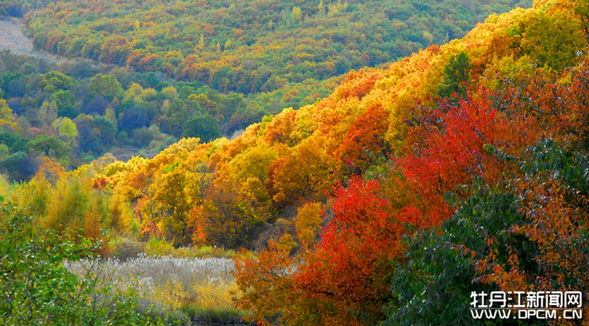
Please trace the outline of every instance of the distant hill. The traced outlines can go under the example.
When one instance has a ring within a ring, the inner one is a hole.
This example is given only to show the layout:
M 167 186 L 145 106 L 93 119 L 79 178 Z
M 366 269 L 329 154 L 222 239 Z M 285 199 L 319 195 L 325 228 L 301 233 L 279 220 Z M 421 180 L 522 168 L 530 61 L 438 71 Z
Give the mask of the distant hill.
M 140 71 L 162 71 L 168 76 L 181 80 L 197 80 L 224 94 L 232 91 L 244 94 L 275 91 L 284 87 L 310 80 L 319 82 L 365 66 L 374 67 L 392 62 L 433 44 L 443 44 L 460 37 L 490 14 L 506 12 L 516 7 L 531 7 L 532 0 L 484 1 L 451 1 L 417 0 L 359 1 L 335 2 L 319 0 L 286 2 L 277 0 L 243 1 L 236 0 L 190 1 L 171 0 L 143 1 L 126 0 L 114 1 L 91 0 L 87 1 L 51 3 L 43 9 L 30 12 L 24 17 L 36 48 L 71 58 L 79 56 L 103 63 L 112 63 L 132 67 Z M 292 104 L 295 108 L 308 102 L 300 99 Z M 282 99 L 299 95 L 295 93 L 282 95 Z

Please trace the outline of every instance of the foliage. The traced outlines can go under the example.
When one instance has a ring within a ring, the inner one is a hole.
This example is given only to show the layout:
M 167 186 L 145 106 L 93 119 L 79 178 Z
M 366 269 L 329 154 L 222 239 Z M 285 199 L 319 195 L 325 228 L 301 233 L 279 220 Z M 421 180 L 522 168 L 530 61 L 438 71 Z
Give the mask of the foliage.
M 59 72 L 54 71 L 43 75 L 43 77 L 39 85 L 44 91 L 52 94 L 58 91 L 64 91 L 69 89 L 74 83 L 74 79 L 63 74 Z
M 454 94 L 461 96 L 466 96 L 466 83 L 468 82 L 470 69 L 469 58 L 465 52 L 460 52 L 456 57 L 452 57 L 444 69 L 444 78 L 441 86 L 437 94 L 442 97 L 448 97 Z
M 88 86 L 88 90 L 90 97 L 100 95 L 111 101 L 114 99 L 122 96 L 123 90 L 120 84 L 114 75 L 105 75 L 99 74 L 90 79 Z
M 368 109 L 354 121 L 346 133 L 346 137 L 343 142 L 340 148 L 341 154 L 341 159 L 349 168 L 353 173 L 360 174 L 366 170 L 368 166 L 373 165 L 379 157 L 383 157 L 387 152 L 389 146 L 384 139 L 384 135 L 388 127 L 387 123 L 388 113 L 380 104 L 376 104 Z
M 52 156 L 58 159 L 63 157 L 67 155 L 71 149 L 69 147 L 56 137 L 47 136 L 43 134 L 32 140 L 27 143 L 27 149 L 34 151 L 38 151 L 43 153 L 48 156 Z
M 518 212 L 514 195 L 510 193 L 495 193 L 479 184 L 474 186 L 473 195 L 462 203 L 459 210 L 439 227 L 421 231 L 408 238 L 407 261 L 403 266 L 398 266 L 392 282 L 392 290 L 396 298 L 392 301 L 387 310 L 390 315 L 384 325 L 425 325 L 434 323 L 439 325 L 466 324 L 485 324 L 481 321 L 472 320 L 471 316 L 465 313 L 470 308 L 470 295 L 472 291 L 483 292 L 497 291 L 501 290 L 496 284 L 483 284 L 477 272 L 476 263 L 479 258 L 489 255 L 490 251 L 495 251 L 496 260 L 506 264 L 512 260 L 514 255 L 520 257 L 520 266 L 527 265 L 526 269 L 531 271 L 537 267 L 531 254 L 536 250 L 535 244 L 509 232 L 510 227 L 526 224 L 525 216 Z M 496 241 L 497 246 L 489 247 L 490 241 Z
M 21 17 L 25 14 L 32 9 L 36 8 L 40 8 L 46 5 L 52 1 L 50 0 L 18 0 L 20 1 L 12 0 L 8 0 L 0 4 L 0 17 Z
M 434 1 L 337 2 L 325 3 L 316 0 L 304 3 L 291 4 L 278 1 L 243 3 L 236 1 L 210 1 L 206 2 L 174 1 L 165 4 L 125 0 L 120 2 L 89 1 L 84 3 L 61 2 L 30 13 L 24 17 L 36 48 L 69 57 L 83 57 L 105 63 L 125 65 L 141 71 L 163 71 L 172 78 L 197 80 L 223 93 L 236 92 L 244 94 L 275 91 L 288 84 L 299 83 L 309 79 L 318 82 L 354 69 L 370 66 L 376 66 L 396 60 L 435 43 L 442 44 L 461 37 L 481 19 L 494 12 L 502 13 L 516 6 L 530 7 L 530 1 L 484 2 L 474 1 L 441 3 Z M 298 91 L 294 90 L 290 96 L 297 96 Z
M 460 320 L 464 323 L 473 323 L 463 312 L 469 307 L 468 294 L 472 291 L 523 291 L 531 288 L 537 291 L 563 291 L 574 289 L 585 292 L 588 275 L 583 267 L 589 257 L 586 213 L 568 215 L 557 211 L 583 210 L 587 187 L 585 178 L 577 177 L 587 164 L 585 157 L 560 147 L 551 139 L 542 139 L 531 147 L 517 160 L 523 174 L 523 179 L 512 179 L 511 188 L 501 191 L 477 182 L 472 187 L 470 197 L 459 203 L 460 209 L 439 228 L 424 231 L 409 238 L 408 261 L 403 268 L 398 269 L 393 281 L 393 290 L 397 295 L 397 300 L 389 306 L 390 317 L 385 324 L 393 325 L 408 324 L 428 324 L 433 323 L 450 325 Z
M 204 116 L 197 116 L 189 120 L 184 123 L 182 137 L 196 137 L 200 138 L 204 142 L 208 142 L 217 138 L 221 136 L 219 128 L 216 120 L 210 115 Z
M 312 251 L 303 251 L 291 258 L 293 235 L 285 234 L 278 243 L 271 243 L 269 249 L 260 253 L 257 260 L 245 259 L 238 261 L 236 276 L 245 294 L 239 305 L 255 312 L 254 318 L 267 321 L 278 315 L 285 324 L 324 324 L 353 323 L 371 323 L 382 319 L 381 309 L 389 299 L 387 324 L 454 324 L 458 319 L 469 325 L 465 317 L 470 291 L 498 289 L 512 291 L 533 288 L 549 290 L 551 284 L 565 288 L 565 274 L 576 275 L 574 283 L 579 287 L 586 274 L 578 270 L 570 270 L 566 261 L 585 257 L 584 228 L 574 235 L 568 221 L 554 222 L 556 212 L 574 211 L 559 200 L 561 188 L 542 189 L 542 195 L 533 195 L 537 186 L 551 187 L 549 182 L 530 183 L 519 177 L 524 169 L 513 162 L 519 157 L 530 162 L 543 162 L 524 151 L 549 132 L 562 139 L 582 139 L 586 111 L 584 86 L 585 68 L 570 74 L 565 81 L 536 69 L 540 77 L 528 79 L 523 73 L 516 82 L 499 77 L 503 87 L 496 92 L 490 91 L 480 83 L 469 89 L 458 80 L 470 82 L 468 52 L 451 52 L 448 46 L 439 51 L 434 48 L 420 56 L 433 55 L 446 56 L 447 60 L 435 62 L 438 68 L 448 67 L 443 76 L 436 77 L 438 87 L 425 88 L 426 94 L 433 95 L 441 89 L 462 86 L 462 100 L 437 99 L 433 101 L 417 94 L 418 103 L 406 121 L 405 148 L 398 148 L 398 157 L 379 169 L 390 172 L 376 174 L 382 185 L 364 202 L 371 192 L 367 190 L 355 192 L 359 182 L 352 180 L 333 200 L 333 219 Z M 375 72 L 361 75 L 357 81 L 352 74 L 332 96 L 331 103 L 319 103 L 313 108 L 315 116 L 321 115 L 325 125 L 329 113 L 335 121 L 352 120 L 345 114 L 362 104 L 369 108 L 380 100 L 390 105 L 389 123 L 402 116 L 398 111 L 401 104 L 383 96 L 396 85 Z M 279 132 L 288 149 L 281 149 L 284 154 L 297 147 L 282 135 L 293 135 L 299 125 L 315 131 L 313 123 L 296 125 L 297 117 L 306 113 L 302 108 L 294 119 L 295 125 L 283 131 L 286 124 L 274 124 L 291 114 L 287 112 L 260 126 L 262 135 Z M 385 208 L 381 214 L 366 212 L 357 215 L 365 217 L 359 225 L 343 223 L 340 219 L 354 215 L 355 205 L 367 210 L 380 204 Z M 332 122 L 321 134 L 341 142 L 346 133 L 355 131 L 354 127 L 340 127 Z M 550 246 L 555 240 L 542 240 L 555 232 L 566 239 L 561 246 Z M 338 214 L 338 203 L 350 200 L 343 216 Z M 372 223 L 389 231 L 383 236 L 373 228 L 363 229 Z M 555 199 L 554 204 L 546 206 L 536 201 L 546 197 Z M 407 249 L 400 239 L 403 234 L 410 239 Z M 377 253 L 390 253 L 394 257 L 373 257 Z M 535 217 L 541 207 L 551 212 Z M 583 215 L 570 219 L 582 225 Z M 569 242 L 581 245 L 575 254 Z M 298 218 L 307 218 L 309 214 L 300 212 Z M 403 92 L 410 92 L 412 86 L 404 86 Z M 380 135 L 390 132 L 375 128 Z M 329 104 L 333 111 L 321 111 Z M 583 170 L 583 164 L 569 162 Z M 367 250 L 372 243 L 381 247 Z M 388 294 L 386 290 L 392 280 L 393 286 Z M 268 297 L 274 298 L 270 303 L 262 300 Z M 413 63 L 407 59 L 404 69 Z M 547 265 L 543 268 L 538 266 L 539 261 Z M 566 269 L 558 276 L 551 274 Z
M 308 257 L 306 262 L 300 266 L 300 270 L 295 277 L 306 305 L 319 307 L 310 311 L 301 311 L 296 314 L 299 322 L 320 324 L 335 323 L 362 324 L 365 320 L 377 320 L 382 319 L 379 302 L 385 302 L 389 297 L 387 280 L 390 267 L 388 260 L 401 258 L 403 247 L 398 239 L 404 231 L 401 223 L 391 216 L 390 202 L 378 196 L 379 184 L 374 180 L 363 182 L 358 178 L 353 178 L 346 188 L 340 187 L 336 190 L 332 208 L 334 216 L 323 232 L 321 240 L 315 247 L 314 253 Z
M 268 217 L 258 203 L 256 199 L 240 193 L 236 185 L 231 182 L 217 182 L 208 189 L 201 207 L 193 210 L 194 218 L 191 222 L 198 231 L 194 235 L 194 243 L 202 242 L 234 249 L 249 246 L 257 236 L 260 229 L 266 222 Z
M 24 211 L 12 208 L 9 203 L 3 203 L 1 212 L 0 247 L 2 254 L 0 262 L 0 285 L 2 289 L 2 299 L 0 305 L 0 319 L 3 324 L 28 324 L 51 325 L 67 324 L 88 325 L 103 325 L 123 323 L 133 325 L 155 324 L 155 321 L 135 311 L 137 304 L 137 294 L 133 292 L 112 291 L 106 280 L 101 278 L 99 266 L 94 264 L 87 267 L 81 275 L 77 276 L 68 271 L 63 265 L 65 261 L 76 261 L 85 256 L 91 256 L 96 246 L 87 240 L 77 245 L 65 236 L 60 236 L 50 231 L 41 236 L 37 231 L 34 219 Z
M 104 65 L 94 66 L 85 61 L 67 62 L 58 65 L 44 59 L 0 51 L 0 93 L 5 99 L 1 99 L 0 132 L 10 134 L 26 143 L 41 136 L 45 143 L 53 137 L 71 147 L 71 151 L 60 156 L 49 155 L 53 159 L 59 159 L 66 168 L 74 169 L 87 162 L 85 158 L 100 156 L 108 152 L 124 153 L 116 156 L 147 155 L 152 156 L 182 137 L 196 136 L 207 142 L 232 133 L 262 119 L 266 115 L 279 112 L 283 105 L 298 107 L 316 102 L 317 99 L 328 95 L 339 79 L 335 77 L 320 83 L 309 80 L 286 86 L 273 92 L 252 94 L 246 97 L 237 93 L 221 94 L 198 82 L 177 82 L 155 73 L 136 73 L 123 68 Z M 34 164 L 18 171 L 14 165 L 7 164 L 3 172 L 11 176 L 13 181 L 30 179 L 35 173 L 36 168 Z M 21 151 L 33 158 L 48 155 L 48 151 L 26 150 L 26 146 L 13 147 L 14 140 L 1 136 L 9 148 L 8 157 Z M 36 68 L 28 71 L 29 66 Z
M 403 227 L 390 216 L 390 202 L 378 196 L 379 184 L 375 181 L 363 182 L 358 178 L 353 178 L 347 188 L 338 187 L 333 203 L 333 218 L 312 250 L 308 246 L 308 231 L 298 226 L 298 235 L 306 245 L 301 258 L 291 259 L 289 254 L 294 244 L 291 234 L 285 234 L 278 243 L 271 241 L 268 249 L 259 253 L 257 259 L 243 258 L 237 261 L 237 279 L 244 296 L 238 301 L 239 306 L 254 311 L 254 319 L 266 320 L 280 311 L 281 321 L 290 324 L 331 324 L 336 323 L 361 324 L 366 320 L 379 320 L 381 313 L 378 302 L 386 302 L 389 296 L 387 279 L 389 266 L 388 259 L 399 258 L 403 245 L 393 239 L 402 236 Z M 297 226 L 312 223 L 316 216 L 311 205 L 299 211 Z

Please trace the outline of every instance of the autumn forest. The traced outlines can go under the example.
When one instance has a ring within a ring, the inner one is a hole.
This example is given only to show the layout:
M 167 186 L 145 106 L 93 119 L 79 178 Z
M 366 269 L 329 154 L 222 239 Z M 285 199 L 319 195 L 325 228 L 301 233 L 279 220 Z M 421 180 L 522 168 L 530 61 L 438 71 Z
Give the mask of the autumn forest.
M 264 325 L 448 325 L 543 324 L 582 325 L 589 311 L 583 304 L 584 320 L 474 319 L 469 312 L 472 292 L 580 291 L 589 304 L 589 2 L 585 0 L 450 0 L 295 1 L 255 0 L 126 0 L 90 1 L 8 0 L 0 4 L 0 18 L 18 21 L 35 49 L 61 58 L 60 62 L 1 49 L 0 53 L 0 324 L 79 325 L 205 325 L 209 323 L 246 323 Z

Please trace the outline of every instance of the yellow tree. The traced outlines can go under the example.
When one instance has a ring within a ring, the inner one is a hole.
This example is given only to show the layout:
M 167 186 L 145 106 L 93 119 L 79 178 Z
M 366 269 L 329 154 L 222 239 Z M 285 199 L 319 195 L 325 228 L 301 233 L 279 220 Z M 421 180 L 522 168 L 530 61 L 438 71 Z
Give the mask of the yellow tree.
M 155 215 L 150 218 L 168 238 L 172 240 L 178 245 L 187 243 L 190 239 L 190 234 L 188 234 L 186 229 L 191 205 L 187 190 L 188 182 L 185 172 L 180 169 L 174 169 L 173 171 L 163 174 L 150 186 L 150 190 L 154 190 L 152 199 L 155 203 L 156 209 Z
M 269 215 L 264 207 L 259 204 L 255 197 L 243 193 L 240 184 L 232 180 L 216 179 L 212 186 L 207 189 L 203 204 L 192 211 L 191 225 L 193 230 L 197 230 L 193 237 L 194 242 L 203 242 L 230 248 L 250 247 L 260 229 L 266 222 Z
M 273 203 L 277 209 L 282 209 L 301 200 L 311 200 L 324 198 L 324 191 L 330 190 L 337 180 L 336 174 L 337 168 L 337 161 L 332 158 L 325 150 L 323 144 L 326 140 L 321 137 L 314 137 L 303 140 L 300 144 L 288 150 L 288 155 L 281 156 L 280 158 L 273 162 L 269 169 L 269 176 L 265 183 L 269 193 L 272 197 Z
M 4 99 L 0 99 L 0 129 L 15 133 L 22 135 L 23 131 L 21 127 L 17 124 L 14 118 L 12 110 L 8 107 Z
M 244 185 L 246 191 L 253 195 L 261 203 L 267 202 L 270 199 L 264 184 L 268 177 L 268 170 L 270 166 L 278 157 L 278 152 L 273 148 L 263 143 L 258 146 L 253 147 L 236 156 L 225 170 L 229 170 L 229 166 L 237 181 Z

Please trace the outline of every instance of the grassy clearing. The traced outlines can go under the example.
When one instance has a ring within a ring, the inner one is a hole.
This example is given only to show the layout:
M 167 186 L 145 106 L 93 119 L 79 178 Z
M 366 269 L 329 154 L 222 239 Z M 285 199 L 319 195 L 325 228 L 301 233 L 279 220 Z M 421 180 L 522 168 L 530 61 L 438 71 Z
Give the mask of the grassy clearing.
M 246 313 L 235 308 L 233 303 L 234 297 L 239 295 L 232 273 L 234 269 L 233 260 L 226 258 L 199 258 L 149 257 L 143 253 L 135 258 L 130 258 L 123 262 L 116 258 L 106 260 L 101 262 L 101 269 L 112 286 L 123 291 L 133 289 L 139 293 L 140 309 L 147 310 L 149 306 L 154 305 L 159 314 L 168 321 L 188 325 L 195 322 L 202 323 L 238 323 Z M 87 269 L 94 262 L 87 261 L 68 262 L 64 265 L 76 275 L 83 275 Z

